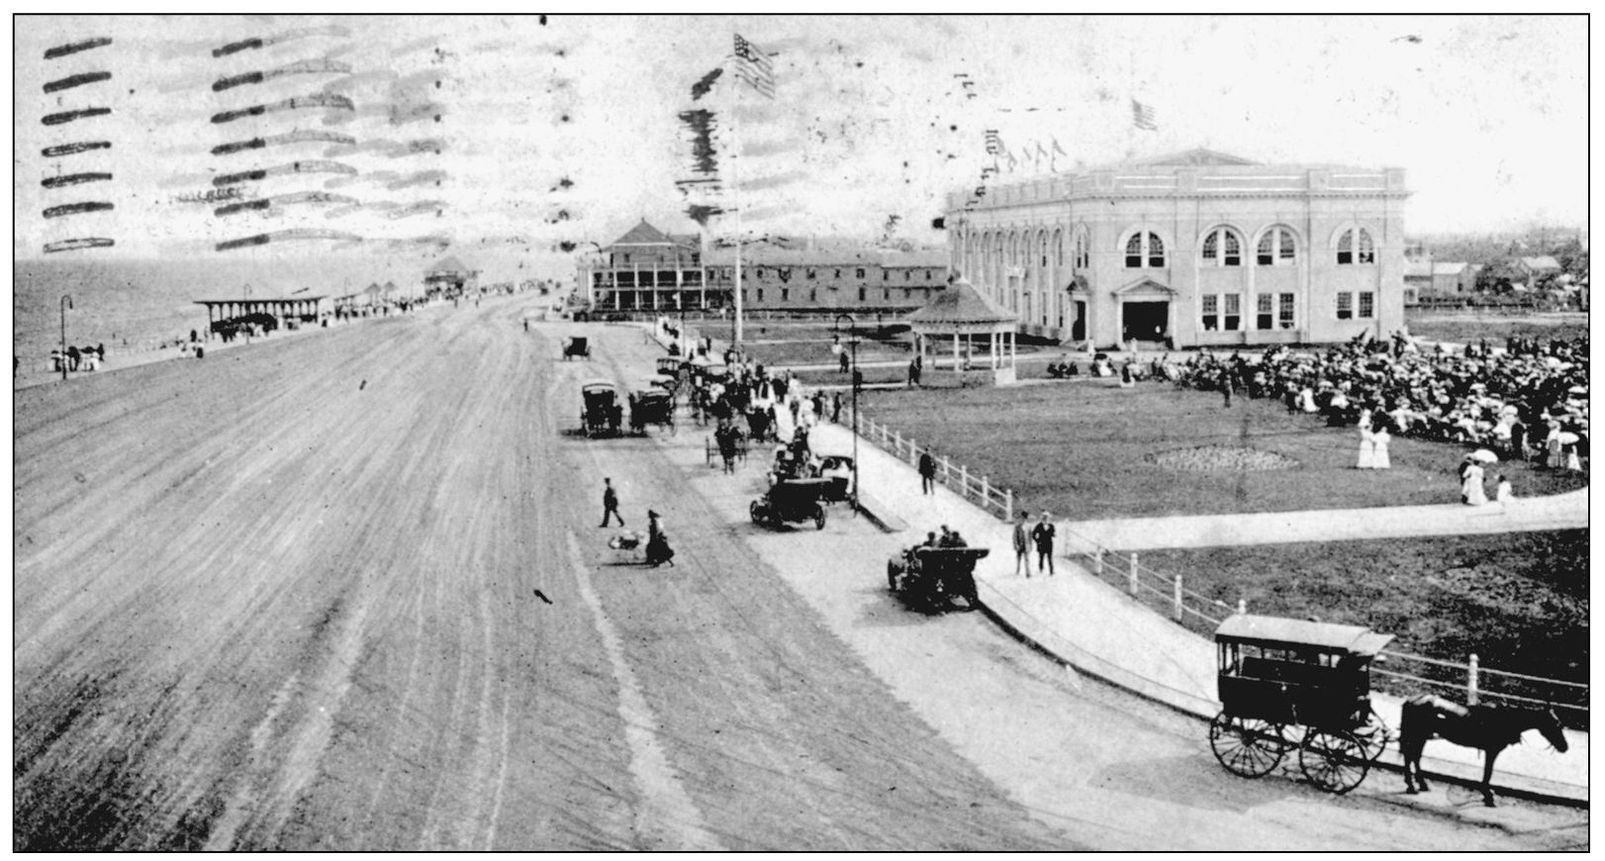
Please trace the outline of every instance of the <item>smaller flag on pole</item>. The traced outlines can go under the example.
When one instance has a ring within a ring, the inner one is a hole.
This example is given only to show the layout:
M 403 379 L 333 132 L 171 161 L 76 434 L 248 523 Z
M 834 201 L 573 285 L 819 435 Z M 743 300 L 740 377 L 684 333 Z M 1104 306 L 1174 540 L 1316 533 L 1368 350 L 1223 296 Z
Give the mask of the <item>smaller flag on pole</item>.
M 1138 128 L 1148 130 L 1157 130 L 1154 111 L 1152 107 L 1132 99 L 1133 123 Z
M 738 34 L 734 34 L 734 56 L 735 62 L 732 72 L 738 77 L 745 81 L 761 94 L 770 99 L 774 98 L 776 83 L 772 62 L 767 54 L 760 48 Z

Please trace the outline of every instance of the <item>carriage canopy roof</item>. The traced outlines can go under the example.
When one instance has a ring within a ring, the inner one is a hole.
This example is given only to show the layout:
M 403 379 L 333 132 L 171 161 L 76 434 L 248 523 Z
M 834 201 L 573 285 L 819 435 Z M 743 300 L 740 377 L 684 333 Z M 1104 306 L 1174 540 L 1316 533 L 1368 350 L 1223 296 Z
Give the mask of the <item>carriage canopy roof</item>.
M 1322 623 L 1294 619 L 1240 614 L 1231 616 L 1222 622 L 1216 633 L 1217 641 L 1250 642 L 1273 645 L 1306 645 L 1329 651 L 1339 651 L 1354 655 L 1375 656 L 1394 639 L 1393 635 L 1376 633 L 1365 627 Z

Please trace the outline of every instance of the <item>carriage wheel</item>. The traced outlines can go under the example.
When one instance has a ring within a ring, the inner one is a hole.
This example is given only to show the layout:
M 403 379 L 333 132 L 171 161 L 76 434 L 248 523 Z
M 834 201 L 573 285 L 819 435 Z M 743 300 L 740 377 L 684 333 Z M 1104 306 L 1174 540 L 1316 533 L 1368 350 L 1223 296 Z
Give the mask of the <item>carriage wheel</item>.
M 1353 731 L 1353 735 L 1364 745 L 1368 760 L 1375 763 L 1385 750 L 1388 743 L 1393 737 L 1391 730 L 1388 726 L 1373 709 L 1368 714 L 1367 722 Z
M 1230 717 L 1223 711 L 1212 720 L 1209 729 L 1209 740 L 1214 755 L 1227 770 L 1244 777 L 1255 778 L 1261 777 L 1273 770 L 1281 761 L 1287 749 L 1280 726 L 1258 719 Z
M 1365 744 L 1351 732 L 1324 732 L 1312 729 L 1307 734 L 1299 752 L 1299 761 L 1301 769 L 1309 780 L 1325 791 L 1337 794 L 1346 793 L 1360 784 L 1368 773 L 1371 761 Z
M 896 562 L 888 559 L 887 566 L 887 579 L 889 592 L 897 592 L 897 580 L 900 569 Z
M 758 525 L 762 525 L 764 520 L 762 512 L 762 507 L 758 501 L 754 501 L 750 505 L 749 509 L 751 518 L 754 524 Z
M 814 519 L 817 530 L 821 530 L 824 528 L 826 520 L 826 514 L 824 508 L 821 506 L 816 508 Z

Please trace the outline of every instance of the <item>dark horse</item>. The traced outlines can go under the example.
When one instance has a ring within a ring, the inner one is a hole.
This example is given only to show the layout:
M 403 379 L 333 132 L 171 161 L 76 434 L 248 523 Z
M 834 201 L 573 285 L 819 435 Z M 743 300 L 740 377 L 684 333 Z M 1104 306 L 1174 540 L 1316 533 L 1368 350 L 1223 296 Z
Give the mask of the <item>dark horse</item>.
M 1496 806 L 1490 783 L 1495 760 L 1505 747 L 1518 743 L 1526 729 L 1536 729 L 1561 753 L 1569 748 L 1560 723 L 1552 709 L 1481 705 L 1463 706 L 1434 696 L 1418 695 L 1405 702 L 1402 708 L 1399 746 L 1403 760 L 1407 794 L 1427 790 L 1428 786 L 1420 772 L 1420 761 L 1425 743 L 1432 738 L 1442 738 L 1455 744 L 1482 750 L 1484 755 L 1484 769 L 1481 787 L 1485 806 Z

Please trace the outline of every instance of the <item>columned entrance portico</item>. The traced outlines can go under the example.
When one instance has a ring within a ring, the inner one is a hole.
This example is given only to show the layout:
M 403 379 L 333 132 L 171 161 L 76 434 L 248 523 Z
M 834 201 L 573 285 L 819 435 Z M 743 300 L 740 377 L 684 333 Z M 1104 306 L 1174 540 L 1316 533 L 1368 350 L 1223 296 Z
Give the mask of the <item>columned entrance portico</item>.
M 1172 329 L 1171 313 L 1172 301 L 1177 294 L 1168 287 L 1149 278 L 1145 278 L 1115 291 L 1114 295 L 1120 307 L 1120 342 L 1124 344 L 1131 341 L 1162 342 L 1171 337 Z

